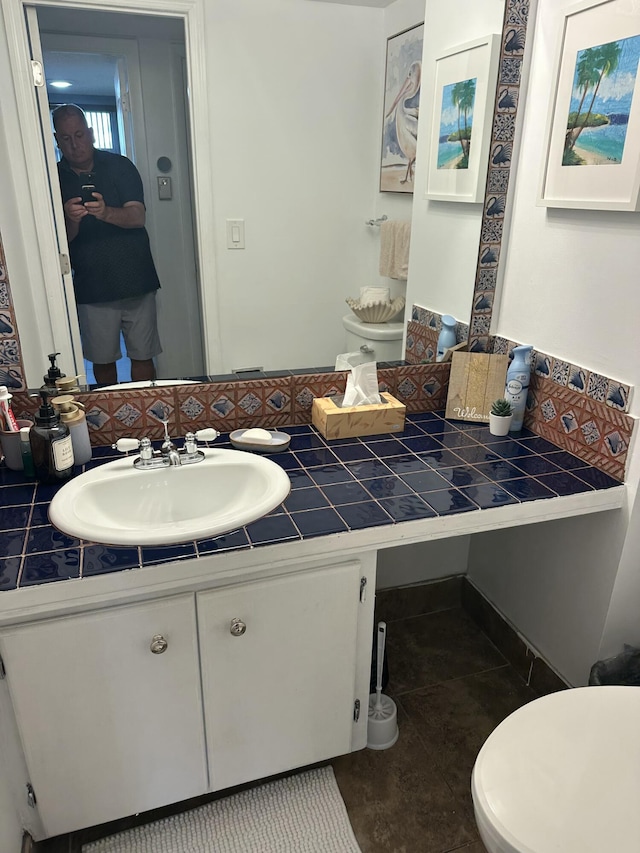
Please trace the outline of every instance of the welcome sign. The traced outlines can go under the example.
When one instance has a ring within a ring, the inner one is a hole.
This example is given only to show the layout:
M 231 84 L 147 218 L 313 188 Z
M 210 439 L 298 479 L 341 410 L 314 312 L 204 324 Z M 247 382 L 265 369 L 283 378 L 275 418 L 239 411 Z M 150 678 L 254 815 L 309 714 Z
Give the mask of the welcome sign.
M 480 353 L 453 352 L 452 362 L 445 416 L 449 419 L 488 423 L 491 406 L 494 400 L 504 397 L 506 375 L 509 359 L 508 355 L 493 355 Z

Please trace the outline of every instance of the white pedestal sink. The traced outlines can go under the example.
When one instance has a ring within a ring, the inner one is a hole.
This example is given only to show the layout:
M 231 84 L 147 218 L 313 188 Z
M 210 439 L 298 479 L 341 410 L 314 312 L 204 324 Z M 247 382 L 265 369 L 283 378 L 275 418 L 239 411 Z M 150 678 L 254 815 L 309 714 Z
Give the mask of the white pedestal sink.
M 193 464 L 147 470 L 134 468 L 132 456 L 99 466 L 69 481 L 57 493 L 50 504 L 49 515 L 52 524 L 68 535 L 93 542 L 116 545 L 153 545 L 176 544 L 220 535 L 259 519 L 277 507 L 289 494 L 291 484 L 287 473 L 273 461 L 253 453 L 219 448 L 203 449 L 205 459 Z

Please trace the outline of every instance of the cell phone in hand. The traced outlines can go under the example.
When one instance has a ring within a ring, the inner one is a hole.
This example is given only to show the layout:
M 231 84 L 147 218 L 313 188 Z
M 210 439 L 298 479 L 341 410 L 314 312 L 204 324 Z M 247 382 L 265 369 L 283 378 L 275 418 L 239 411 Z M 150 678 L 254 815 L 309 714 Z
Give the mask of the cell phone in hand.
M 92 194 L 97 191 L 94 179 L 94 175 L 89 173 L 81 176 L 81 193 L 82 203 L 85 204 L 88 202 L 96 201 Z

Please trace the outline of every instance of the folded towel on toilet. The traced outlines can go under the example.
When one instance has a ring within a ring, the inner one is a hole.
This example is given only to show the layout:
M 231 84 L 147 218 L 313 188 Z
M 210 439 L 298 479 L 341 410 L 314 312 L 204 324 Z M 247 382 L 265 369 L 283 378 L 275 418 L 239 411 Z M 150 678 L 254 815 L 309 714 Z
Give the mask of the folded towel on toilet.
M 410 222 L 391 220 L 385 220 L 380 227 L 380 262 L 379 269 L 380 275 L 399 280 L 406 280 L 408 276 L 408 268 L 411 226 Z

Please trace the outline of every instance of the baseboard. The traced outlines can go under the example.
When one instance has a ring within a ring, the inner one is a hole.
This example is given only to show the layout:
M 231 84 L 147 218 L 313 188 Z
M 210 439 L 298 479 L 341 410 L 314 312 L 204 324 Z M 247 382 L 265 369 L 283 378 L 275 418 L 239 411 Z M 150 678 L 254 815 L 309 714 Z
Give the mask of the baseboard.
M 473 619 L 529 686 L 539 695 L 544 695 L 571 687 L 536 650 L 530 646 L 498 609 L 464 576 L 461 586 L 461 603 L 463 608 Z

